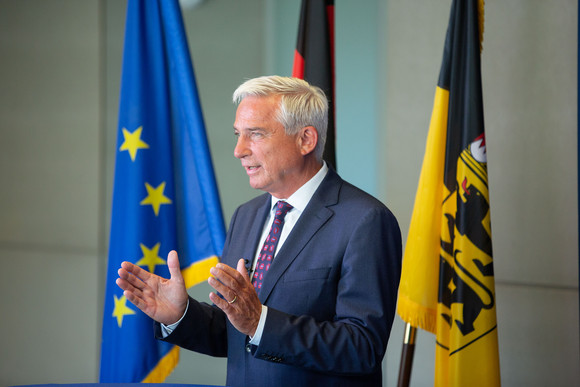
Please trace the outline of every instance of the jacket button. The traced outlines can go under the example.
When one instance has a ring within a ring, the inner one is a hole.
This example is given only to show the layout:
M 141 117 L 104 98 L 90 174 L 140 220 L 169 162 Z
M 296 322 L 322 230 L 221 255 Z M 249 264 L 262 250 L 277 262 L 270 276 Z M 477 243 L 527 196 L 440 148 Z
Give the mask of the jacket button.
M 251 353 L 251 346 L 250 344 L 246 344 L 245 347 L 246 352 Z

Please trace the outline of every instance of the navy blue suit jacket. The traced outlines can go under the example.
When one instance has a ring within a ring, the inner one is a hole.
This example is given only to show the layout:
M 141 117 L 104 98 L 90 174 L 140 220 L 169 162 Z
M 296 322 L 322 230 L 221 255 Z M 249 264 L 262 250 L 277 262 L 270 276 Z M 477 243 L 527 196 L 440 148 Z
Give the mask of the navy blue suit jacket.
M 394 317 L 401 266 L 401 239 L 399 227 L 393 214 L 379 201 L 343 180 L 332 169 L 327 174 L 274 260 L 266 276 L 259 296 L 262 303 L 269 308 L 260 346 L 248 345 L 249 339 L 234 328 L 219 308 L 190 299 L 189 309 L 181 323 L 166 340 L 188 349 L 211 355 L 228 357 L 227 386 L 378 386 L 382 384 L 381 366 Z M 240 206 L 233 215 L 221 261 L 235 268 L 240 258 L 253 259 L 271 203 L 270 194 L 264 194 Z

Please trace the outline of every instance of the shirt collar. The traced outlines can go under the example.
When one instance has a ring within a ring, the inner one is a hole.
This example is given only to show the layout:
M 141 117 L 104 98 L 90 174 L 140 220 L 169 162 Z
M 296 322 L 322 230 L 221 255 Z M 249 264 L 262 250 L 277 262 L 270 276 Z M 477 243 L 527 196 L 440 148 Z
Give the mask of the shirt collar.
M 273 196 L 271 198 L 271 208 L 280 200 L 284 200 L 294 207 L 293 208 L 301 212 L 305 209 L 310 200 L 328 172 L 328 167 L 325 161 L 323 161 L 323 164 L 319 171 L 307 182 L 302 186 L 287 199 L 280 199 Z

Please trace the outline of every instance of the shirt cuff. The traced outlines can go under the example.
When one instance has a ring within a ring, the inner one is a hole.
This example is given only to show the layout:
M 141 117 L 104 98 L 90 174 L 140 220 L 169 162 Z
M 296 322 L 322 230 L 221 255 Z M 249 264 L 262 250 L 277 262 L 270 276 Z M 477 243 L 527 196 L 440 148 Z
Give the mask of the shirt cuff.
M 176 322 L 172 324 L 168 325 L 162 324 L 164 323 L 160 323 L 161 329 L 162 338 L 165 338 L 169 336 L 177 327 L 184 317 L 187 312 L 189 304 L 189 298 L 187 304 L 187 305 L 184 313 L 182 317 Z
M 258 346 L 261 340 L 262 335 L 265 324 L 268 308 L 264 305 L 262 305 L 262 309 L 258 326 L 255 333 L 253 337 L 250 337 L 249 345 L 250 344 L 257 346 Z

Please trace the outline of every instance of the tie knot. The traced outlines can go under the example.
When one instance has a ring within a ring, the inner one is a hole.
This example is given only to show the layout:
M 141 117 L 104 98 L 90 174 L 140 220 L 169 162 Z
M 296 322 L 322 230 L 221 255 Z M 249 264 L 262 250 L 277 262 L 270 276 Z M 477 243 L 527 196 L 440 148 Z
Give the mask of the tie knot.
M 278 201 L 276 204 L 275 218 L 279 219 L 283 219 L 287 213 L 289 211 L 294 207 L 288 203 L 284 201 Z

